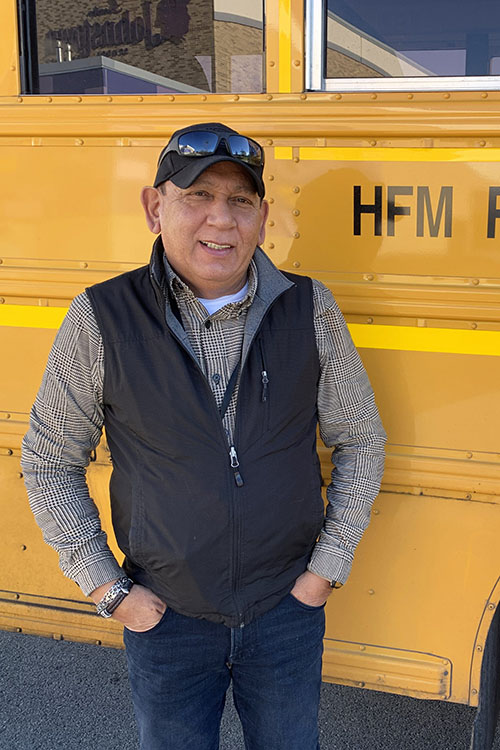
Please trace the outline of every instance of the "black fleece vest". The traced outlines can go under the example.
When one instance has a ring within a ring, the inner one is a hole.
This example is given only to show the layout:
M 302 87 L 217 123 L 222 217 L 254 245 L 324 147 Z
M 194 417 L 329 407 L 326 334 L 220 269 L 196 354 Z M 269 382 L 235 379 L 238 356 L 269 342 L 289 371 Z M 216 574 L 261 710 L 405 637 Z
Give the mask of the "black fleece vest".
M 230 464 L 229 447 L 213 394 L 199 366 L 174 335 L 167 322 L 163 303 L 146 266 L 87 289 L 103 339 L 105 368 L 104 393 L 105 425 L 113 466 L 110 488 L 113 524 L 119 546 L 126 556 L 125 569 L 134 580 L 147 586 L 178 613 L 224 623 L 231 628 L 246 622 L 277 605 L 293 586 L 295 579 L 304 571 L 323 521 L 320 468 L 316 450 L 316 401 L 319 365 L 313 322 L 312 280 L 287 273 L 294 286 L 280 295 L 269 308 L 252 343 L 241 373 L 234 440 L 243 484 L 238 486 Z M 262 370 L 268 372 L 269 384 L 263 401 Z

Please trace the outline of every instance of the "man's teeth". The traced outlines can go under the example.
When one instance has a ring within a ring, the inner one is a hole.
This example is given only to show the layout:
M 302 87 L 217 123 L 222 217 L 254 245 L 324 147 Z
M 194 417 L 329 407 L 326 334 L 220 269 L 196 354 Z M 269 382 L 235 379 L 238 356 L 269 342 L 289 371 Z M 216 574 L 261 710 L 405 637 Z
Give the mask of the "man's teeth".
M 210 248 L 218 250 L 223 249 L 227 249 L 231 247 L 231 245 L 227 244 L 220 245 L 220 244 L 213 243 L 211 242 L 203 241 L 203 244 Z

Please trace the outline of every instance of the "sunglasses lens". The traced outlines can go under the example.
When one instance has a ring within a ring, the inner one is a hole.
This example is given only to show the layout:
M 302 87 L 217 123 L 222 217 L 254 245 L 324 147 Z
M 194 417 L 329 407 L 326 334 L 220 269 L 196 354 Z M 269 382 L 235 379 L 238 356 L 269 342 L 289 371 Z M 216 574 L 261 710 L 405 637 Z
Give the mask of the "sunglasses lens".
M 184 156 L 204 156 L 214 154 L 218 141 L 218 134 L 207 131 L 193 131 L 182 135 L 178 138 L 178 153 Z
M 229 151 L 232 156 L 253 165 L 262 165 L 262 152 L 260 147 L 256 142 L 252 141 L 245 137 L 241 136 L 229 136 L 228 141 Z

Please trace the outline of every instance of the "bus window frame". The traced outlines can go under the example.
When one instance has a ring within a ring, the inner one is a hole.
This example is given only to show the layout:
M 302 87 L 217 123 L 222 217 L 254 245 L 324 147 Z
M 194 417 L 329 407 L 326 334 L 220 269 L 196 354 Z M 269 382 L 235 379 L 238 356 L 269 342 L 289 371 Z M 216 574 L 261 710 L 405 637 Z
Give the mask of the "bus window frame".
M 350 78 L 325 78 L 324 71 L 326 44 L 326 0 L 306 0 L 305 7 L 305 44 L 306 58 L 305 62 L 306 82 L 306 90 L 338 93 L 387 92 L 435 92 L 455 90 L 460 91 L 489 91 L 500 90 L 500 76 L 441 76 Z

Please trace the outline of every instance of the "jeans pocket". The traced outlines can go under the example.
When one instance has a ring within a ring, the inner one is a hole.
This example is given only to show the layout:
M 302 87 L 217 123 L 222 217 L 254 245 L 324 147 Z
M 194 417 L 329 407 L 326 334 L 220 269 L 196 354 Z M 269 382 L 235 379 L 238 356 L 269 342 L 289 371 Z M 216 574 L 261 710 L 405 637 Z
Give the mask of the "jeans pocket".
M 323 604 L 315 606 L 307 604 L 296 598 L 293 594 L 289 593 L 289 597 L 293 602 L 293 603 L 297 605 L 301 608 L 307 611 L 316 611 L 323 610 L 325 606 L 326 600 Z
M 136 636 L 146 636 L 151 634 L 158 630 L 166 619 L 167 614 L 171 609 L 167 606 L 159 621 L 153 626 L 149 629 L 144 631 L 135 631 L 130 629 L 125 626 L 125 630 L 129 633 Z

